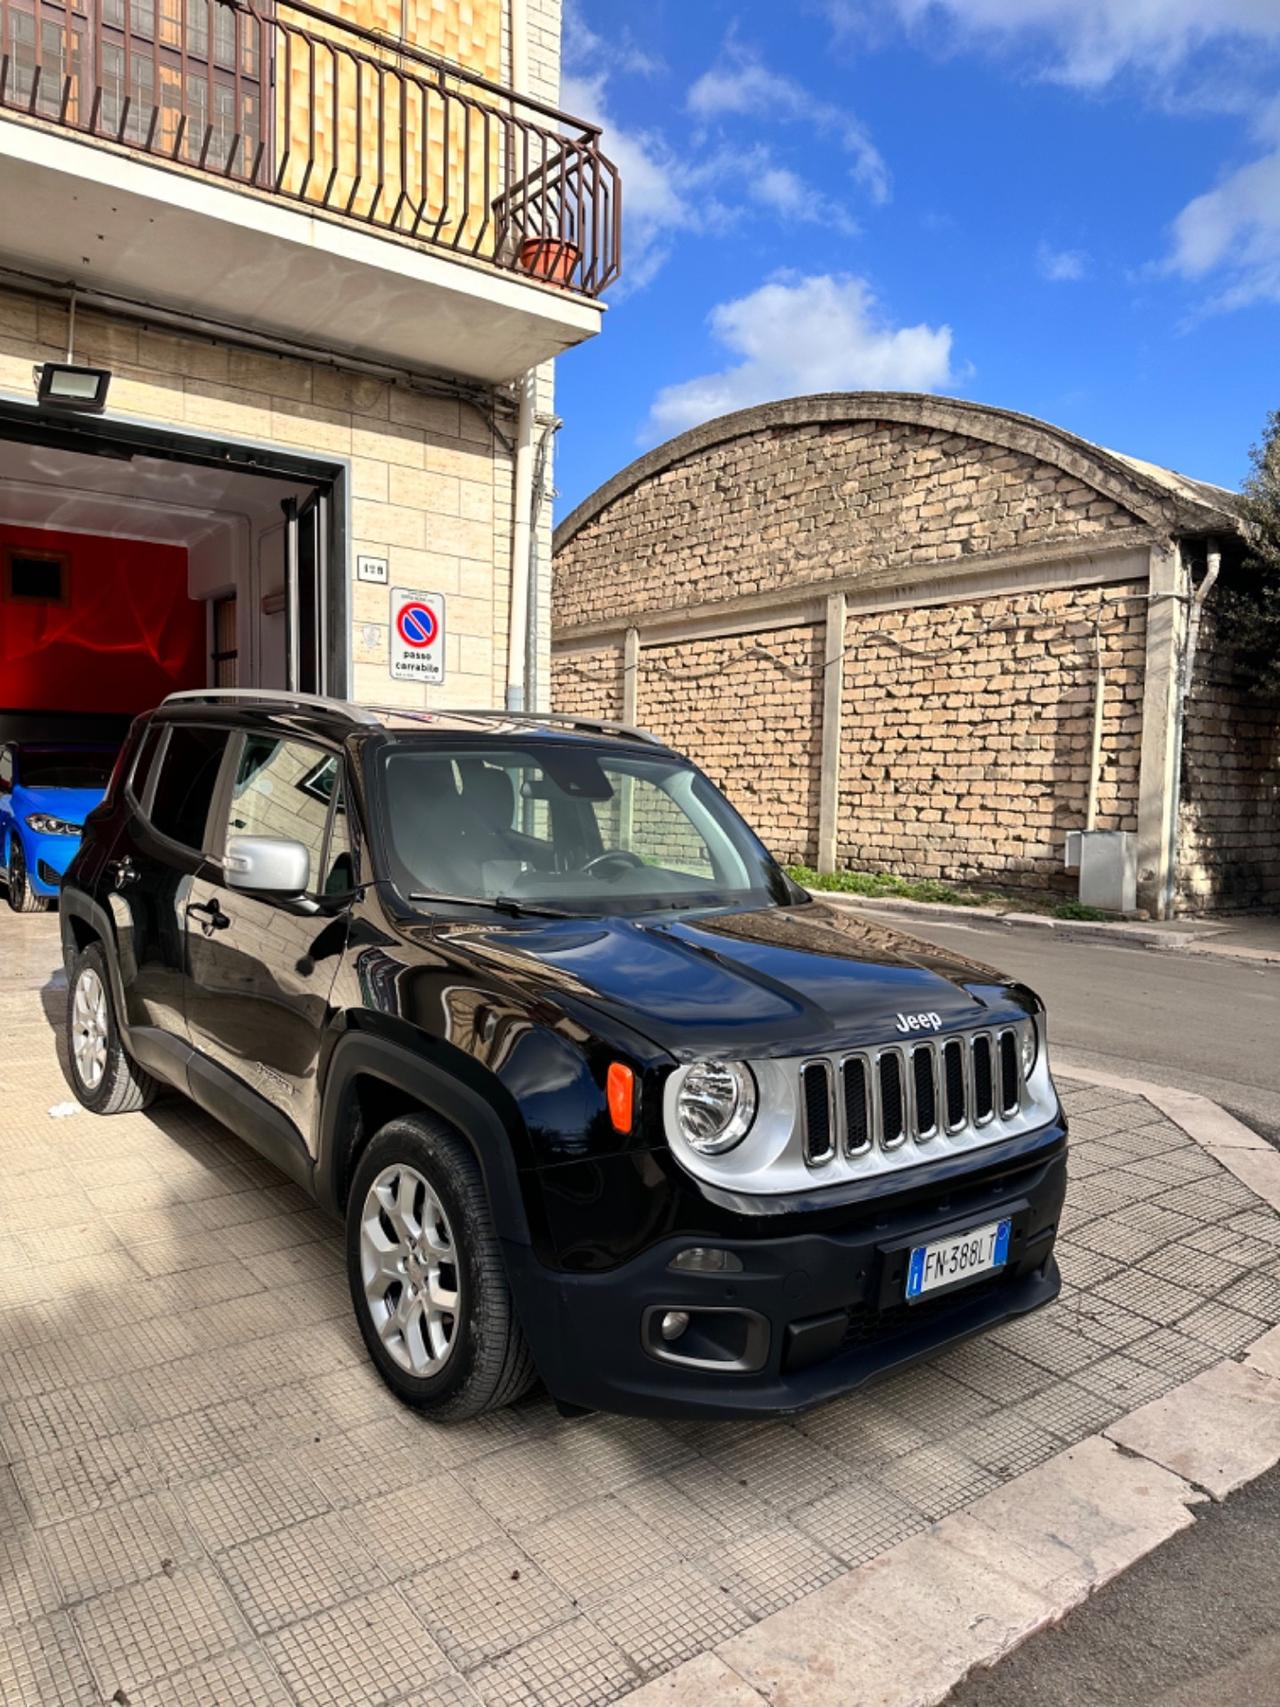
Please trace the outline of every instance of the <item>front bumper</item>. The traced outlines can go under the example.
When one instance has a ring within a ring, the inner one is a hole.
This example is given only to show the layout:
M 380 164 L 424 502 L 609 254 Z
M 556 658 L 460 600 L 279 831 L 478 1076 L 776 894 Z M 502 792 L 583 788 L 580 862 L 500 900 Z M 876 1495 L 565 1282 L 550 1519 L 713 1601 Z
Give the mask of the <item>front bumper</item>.
M 34 893 L 46 897 L 56 896 L 65 873 L 81 844 L 81 836 L 38 834 L 28 829 L 21 837 L 28 881 Z
M 1065 1144 L 1051 1156 L 992 1184 L 958 1182 L 944 1197 L 889 1214 L 866 1203 L 853 1212 L 848 1230 L 749 1240 L 722 1236 L 668 1238 L 620 1267 L 601 1274 L 560 1274 L 541 1265 L 528 1247 L 507 1245 L 508 1266 L 523 1325 L 545 1383 L 560 1404 L 640 1415 L 694 1415 L 712 1419 L 783 1415 L 808 1409 L 1054 1299 L 1061 1285 L 1052 1252 L 1066 1187 Z M 1013 1221 L 1009 1260 L 996 1274 L 908 1305 L 904 1300 L 906 1258 L 912 1246 L 1007 1217 Z M 684 1311 L 716 1328 L 718 1312 L 742 1313 L 745 1373 L 725 1366 L 710 1370 L 664 1361 L 652 1325 L 666 1311 Z M 743 1262 L 740 1274 L 693 1274 L 669 1270 L 675 1253 L 699 1242 L 732 1251 Z

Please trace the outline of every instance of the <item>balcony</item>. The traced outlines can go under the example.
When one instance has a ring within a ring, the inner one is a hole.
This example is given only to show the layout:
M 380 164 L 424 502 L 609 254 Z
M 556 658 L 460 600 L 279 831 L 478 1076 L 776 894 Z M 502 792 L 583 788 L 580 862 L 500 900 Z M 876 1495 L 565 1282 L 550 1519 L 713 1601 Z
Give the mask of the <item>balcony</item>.
M 263 9 L 244 0 L 0 0 L 0 251 L 13 267 L 205 318 L 403 365 L 422 365 L 502 381 L 592 335 L 599 327 L 601 294 L 619 274 L 620 186 L 596 128 L 384 34 L 338 19 L 302 0 Z

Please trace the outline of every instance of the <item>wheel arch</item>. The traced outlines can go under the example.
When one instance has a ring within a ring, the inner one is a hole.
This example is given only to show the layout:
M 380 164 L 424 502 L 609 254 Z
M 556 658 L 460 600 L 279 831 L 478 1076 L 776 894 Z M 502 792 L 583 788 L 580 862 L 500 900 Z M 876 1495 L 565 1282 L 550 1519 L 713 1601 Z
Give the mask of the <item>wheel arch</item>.
M 444 1121 L 469 1145 L 481 1170 L 499 1237 L 528 1245 L 532 1239 L 511 1137 L 496 1109 L 479 1091 L 386 1038 L 349 1034 L 339 1040 L 330 1059 L 321 1106 L 314 1188 L 321 1205 L 341 1216 L 359 1156 L 375 1132 L 392 1119 L 410 1113 L 427 1113 Z

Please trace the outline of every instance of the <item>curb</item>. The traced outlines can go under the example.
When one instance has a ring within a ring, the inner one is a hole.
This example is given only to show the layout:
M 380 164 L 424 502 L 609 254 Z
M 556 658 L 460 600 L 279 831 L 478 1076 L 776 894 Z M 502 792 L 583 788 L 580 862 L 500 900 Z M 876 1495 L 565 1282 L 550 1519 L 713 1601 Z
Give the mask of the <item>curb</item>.
M 1277 1325 L 1247 1348 L 1238 1361 L 1228 1358 L 785 1609 L 623 1698 L 626 1707 L 854 1707 L 937 1707 L 970 1672 L 991 1667 L 1039 1630 L 1059 1622 L 1091 1594 L 1196 1520 L 1196 1507 L 1222 1499 L 1280 1462 L 1280 1331 Z M 1208 1099 L 1169 1087 L 1058 1063 L 1063 1077 L 1145 1098 L 1274 1208 L 1280 1209 L 1280 1153 Z
M 1138 922 L 1073 920 L 1032 913 L 1000 912 L 979 906 L 967 907 L 890 897 L 865 897 L 841 892 L 809 889 L 812 898 L 867 913 L 992 928 L 1021 928 L 1052 931 L 1063 940 L 1106 941 L 1127 946 L 1189 953 L 1219 959 L 1246 960 L 1259 964 L 1280 964 L 1280 951 L 1242 946 L 1214 945 L 1212 935 L 1228 926 L 1213 927 L 1210 934 L 1192 930 L 1169 930 Z

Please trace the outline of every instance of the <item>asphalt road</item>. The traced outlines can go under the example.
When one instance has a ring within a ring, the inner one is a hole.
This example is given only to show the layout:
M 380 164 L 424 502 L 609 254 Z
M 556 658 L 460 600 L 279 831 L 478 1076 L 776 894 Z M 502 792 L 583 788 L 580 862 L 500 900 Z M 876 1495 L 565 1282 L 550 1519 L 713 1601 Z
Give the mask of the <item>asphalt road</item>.
M 1280 1707 L 1280 1573 L 1276 1569 L 1280 1516 L 1280 1467 L 1217 1506 L 1205 1508 L 1194 1526 L 1174 1537 L 1075 1611 L 1059 1627 L 1040 1633 L 991 1671 L 977 1674 L 950 1695 L 945 1707 Z
M 902 929 L 1001 969 L 1035 987 L 1048 1006 L 1052 1056 L 1066 1075 L 1073 1055 L 1121 1074 L 1180 1087 L 1212 1098 L 1274 1143 L 1280 1146 L 1280 965 L 1254 964 L 1180 952 L 1063 939 L 1052 931 L 976 923 L 955 924 L 903 918 Z

